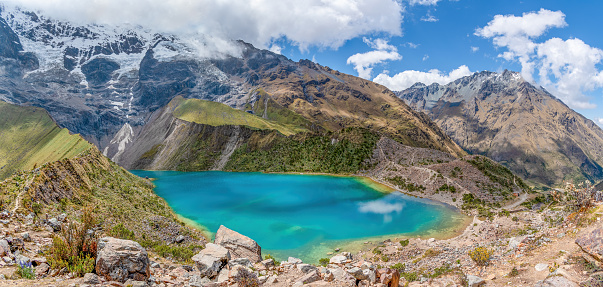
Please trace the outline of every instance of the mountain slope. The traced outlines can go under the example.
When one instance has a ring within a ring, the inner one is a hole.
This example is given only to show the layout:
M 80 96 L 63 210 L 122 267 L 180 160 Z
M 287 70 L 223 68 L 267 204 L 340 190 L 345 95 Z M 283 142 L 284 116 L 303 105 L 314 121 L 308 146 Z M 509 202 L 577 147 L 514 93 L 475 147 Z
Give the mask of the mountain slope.
M 93 146 L 78 135 L 73 135 L 66 129 L 60 129 L 44 109 L 33 107 L 23 107 L 10 104 L 0 101 L 0 179 L 4 179 L 15 171 L 32 169 L 45 163 L 72 157 L 92 147 Z
M 594 123 L 569 108 L 563 103 L 541 88 L 536 87 L 522 79 L 518 73 L 506 71 L 501 74 L 486 72 L 477 73 L 457 80 L 444 86 L 436 84 L 428 86 L 419 83 L 404 91 L 396 93 L 399 97 L 405 100 L 413 109 L 427 113 L 437 124 L 461 146 L 469 152 L 485 155 L 507 166 L 514 172 L 526 179 L 535 183 L 550 185 L 561 184 L 563 180 L 603 179 L 603 131 Z
M 465 152 L 426 117 L 414 111 L 383 86 L 355 77 L 339 73 L 306 60 L 294 62 L 284 57 L 240 41 L 232 41 L 226 49 L 217 49 L 212 41 L 203 35 L 182 35 L 160 34 L 140 27 L 91 25 L 82 26 L 47 18 L 42 15 L 12 7 L 4 7 L 0 15 L 7 22 L 0 31 L 0 41 L 11 47 L 11 53 L 0 57 L 12 64 L 13 73 L 0 75 L 0 98 L 13 103 L 45 107 L 60 126 L 80 134 L 111 158 L 116 159 L 127 150 L 156 112 L 164 107 L 177 96 L 218 102 L 279 124 L 291 130 L 278 129 L 286 134 L 296 133 L 303 130 L 336 132 L 349 127 L 368 128 L 407 145 L 432 148 L 460 156 Z

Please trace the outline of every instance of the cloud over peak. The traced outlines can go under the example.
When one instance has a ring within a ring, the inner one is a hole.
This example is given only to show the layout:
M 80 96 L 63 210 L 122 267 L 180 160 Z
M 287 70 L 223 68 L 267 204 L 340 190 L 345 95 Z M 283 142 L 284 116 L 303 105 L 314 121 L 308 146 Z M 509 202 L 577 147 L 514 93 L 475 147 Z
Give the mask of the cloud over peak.
M 596 67 L 603 59 L 603 50 L 590 46 L 578 38 L 563 40 L 559 38 L 552 38 L 540 43 L 536 40 L 545 34 L 548 29 L 566 27 L 565 14 L 560 11 L 553 11 L 542 9 L 537 12 L 524 13 L 520 16 L 508 15 L 497 15 L 486 26 L 475 31 L 475 35 L 485 38 L 491 38 L 495 47 L 508 49 L 498 56 L 509 61 L 518 61 L 522 66 L 522 75 L 527 81 L 536 82 L 535 78 L 537 74 L 538 83 L 546 88 L 573 108 L 596 108 L 583 93 L 603 86 L 603 72 Z
M 113 24 L 129 23 L 170 33 L 187 32 L 197 32 L 230 39 L 241 39 L 263 48 L 270 47 L 273 42 L 285 39 L 303 50 L 311 46 L 331 48 L 338 48 L 347 40 L 363 35 L 376 32 L 392 35 L 400 35 L 404 9 L 397 0 L 341 0 L 333 1 L 311 0 L 302 1 L 238 0 L 167 0 L 163 1 L 143 0 L 124 1 L 120 0 L 99 0 L 91 1 L 69 0 L 9 0 L 8 3 L 20 6 L 30 10 L 41 11 L 54 18 L 82 23 Z

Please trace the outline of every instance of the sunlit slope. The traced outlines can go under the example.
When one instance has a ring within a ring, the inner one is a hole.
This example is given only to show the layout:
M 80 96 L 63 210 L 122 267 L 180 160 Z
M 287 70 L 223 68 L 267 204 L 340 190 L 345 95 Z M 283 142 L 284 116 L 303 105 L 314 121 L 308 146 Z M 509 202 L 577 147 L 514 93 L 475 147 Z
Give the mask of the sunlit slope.
M 286 123 L 282 124 L 274 121 L 268 120 L 250 113 L 232 108 L 226 105 L 221 103 L 196 99 L 191 99 L 175 98 L 172 103 L 178 104 L 173 113 L 175 117 L 185 121 L 213 126 L 234 125 L 248 126 L 252 128 L 276 130 L 285 135 L 290 135 L 306 130 L 301 126 Z
M 37 107 L 23 107 L 6 103 L 0 101 L 0 179 L 4 179 L 14 172 L 20 170 L 27 170 L 45 163 L 72 157 L 90 148 L 92 145 L 76 134 L 70 134 L 68 130 L 59 128 L 45 110 Z

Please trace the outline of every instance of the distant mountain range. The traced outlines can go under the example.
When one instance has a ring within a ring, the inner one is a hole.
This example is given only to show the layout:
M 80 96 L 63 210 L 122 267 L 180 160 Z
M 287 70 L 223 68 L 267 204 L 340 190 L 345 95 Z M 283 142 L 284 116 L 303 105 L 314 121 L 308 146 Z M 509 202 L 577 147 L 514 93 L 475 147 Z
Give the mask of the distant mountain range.
M 244 111 L 270 125 L 253 126 L 260 129 L 277 129 L 286 135 L 303 131 L 323 133 L 334 132 L 351 127 L 365 128 L 410 146 L 432 148 L 461 157 L 465 152 L 425 116 L 413 110 L 386 88 L 372 82 L 340 73 L 307 60 L 294 62 L 284 57 L 240 41 L 232 41 L 226 50 L 214 49 L 212 42 L 202 35 L 181 36 L 156 33 L 140 27 L 91 25 L 81 26 L 46 18 L 42 15 L 5 6 L 0 14 L 0 39 L 3 73 L 0 79 L 0 99 L 10 103 L 44 107 L 59 125 L 79 134 L 99 148 L 105 155 L 119 163 L 121 155 L 143 153 L 149 150 L 127 151 L 142 136 L 141 131 L 159 115 L 176 96 L 222 103 L 232 108 L 229 112 Z M 215 120 L 206 118 L 203 124 L 215 125 Z M 244 120 L 232 123 L 247 125 Z
M 596 182 L 603 178 L 603 130 L 593 122 L 572 110 L 541 87 L 537 87 L 526 81 L 516 72 L 504 71 L 503 73 L 483 72 L 462 78 L 446 85 L 432 84 L 428 86 L 418 83 L 396 95 L 407 102 L 416 111 L 424 112 L 463 148 L 470 153 L 485 155 L 507 166 L 514 172 L 533 183 L 548 185 L 560 184 L 565 180 L 580 180 L 589 179 Z

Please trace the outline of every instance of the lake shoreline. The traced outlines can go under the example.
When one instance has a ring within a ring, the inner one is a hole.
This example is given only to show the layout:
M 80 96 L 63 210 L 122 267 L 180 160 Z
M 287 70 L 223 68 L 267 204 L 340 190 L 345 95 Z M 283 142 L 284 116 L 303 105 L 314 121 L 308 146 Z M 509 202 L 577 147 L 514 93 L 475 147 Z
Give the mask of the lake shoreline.
M 317 173 L 295 172 L 280 173 L 270 172 L 257 172 L 265 174 L 302 175 L 309 175 L 346 178 L 350 178 L 375 191 L 384 194 L 390 194 L 397 191 L 407 196 L 418 199 L 424 203 L 442 206 L 458 215 L 456 222 L 443 229 L 430 229 L 420 232 L 396 233 L 339 240 L 327 240 L 316 243 L 323 252 L 322 257 L 327 257 L 329 252 L 334 252 L 335 248 L 339 248 L 343 251 L 354 252 L 358 252 L 367 248 L 372 248 L 378 244 L 388 239 L 394 240 L 407 239 L 433 238 L 437 240 L 445 240 L 452 239 L 461 235 L 466 231 L 473 219 L 461 212 L 458 208 L 453 205 L 426 197 L 422 197 L 406 193 L 396 188 L 390 184 L 368 175 L 362 174 L 337 174 Z M 210 243 L 215 233 L 210 231 L 208 227 L 192 219 L 188 218 L 172 209 L 179 220 L 188 226 L 198 230 L 205 236 Z M 271 250 L 267 249 L 266 251 L 271 252 L 288 257 L 287 253 L 288 249 L 276 250 Z M 151 180 L 151 176 L 147 179 Z

